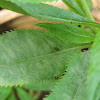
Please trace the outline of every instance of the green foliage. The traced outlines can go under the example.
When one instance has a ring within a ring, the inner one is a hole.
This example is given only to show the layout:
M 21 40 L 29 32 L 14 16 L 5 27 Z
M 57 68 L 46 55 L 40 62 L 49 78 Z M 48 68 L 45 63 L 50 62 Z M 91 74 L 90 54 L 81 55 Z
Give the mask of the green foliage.
M 21 100 L 32 100 L 31 96 L 21 88 L 16 88 L 18 93 L 18 95 L 20 99 Z
M 3 87 L 1 88 L 0 89 L 0 100 L 20 100 L 18 99 L 23 100 L 33 100 L 29 93 L 25 91 L 25 89 L 18 87 L 14 88 L 8 87 Z M 17 97 L 17 98 L 16 99 L 16 97 Z
M 4 88 L 0 88 L 0 99 L 3 100 L 7 99 L 7 98 L 9 95 L 11 91 L 11 88 L 7 87 L 8 88 L 2 87 Z
M 74 57 L 72 59 L 69 63 L 68 67 L 67 72 L 65 75 L 58 84 L 56 88 L 53 91 L 50 96 L 47 96 L 49 97 L 43 100 L 87 100 L 86 91 L 86 82 L 87 68 L 89 67 L 87 67 L 89 63 L 89 53 L 87 52 L 78 54 Z
M 85 0 L 90 10 L 93 8 L 93 4 L 92 0 Z
M 95 36 L 93 32 L 88 32 L 87 30 L 80 28 L 79 28 L 76 26 L 69 25 L 65 24 L 59 24 L 45 23 L 40 23 L 36 25 L 44 28 L 45 28 L 50 31 L 50 32 L 54 34 L 54 36 L 55 36 L 65 41 L 69 41 L 75 43 L 90 43 L 92 40 L 93 42 L 93 40 Z
M 66 66 L 67 60 L 71 58 L 71 56 L 78 52 L 83 48 L 88 47 L 86 46 L 77 44 L 73 44 L 63 40 L 63 41 L 54 37 L 48 33 L 47 33 L 43 31 L 25 30 L 18 30 L 10 32 L 9 32 L 0 36 L 0 59 L 1 59 L 0 64 L 0 85 L 2 86 L 6 86 L 11 85 L 9 86 L 17 85 L 21 85 L 25 84 L 34 83 L 38 81 L 41 81 L 39 82 L 46 80 L 55 79 L 56 76 L 60 76 L 64 71 L 66 68 Z M 3 72 L 7 74 L 5 74 L 1 73 Z
M 8 100 L 16 100 L 15 93 L 14 95 L 13 89 L 7 99 Z
M 7 9 L 20 13 L 27 15 L 31 15 L 26 12 L 28 11 L 25 11 L 22 7 L 21 5 L 21 7 L 17 5 L 20 3 L 24 3 L 22 4 L 26 3 L 27 4 L 27 3 L 36 4 L 47 1 L 49 1 L 47 0 L 0 0 L 0 6 Z M 55 1 L 53 0 L 49 0 L 50 1 Z M 55 0 L 56 1 L 58 0 Z M 9 6 L 8 7 L 8 5 L 9 5 Z M 27 6 L 28 5 L 26 5 L 26 6 Z
M 75 1 L 80 8 L 84 13 L 87 18 L 93 20 L 94 20 L 92 16 L 91 15 L 90 10 L 93 6 L 92 1 L 90 0 L 75 0 Z
M 94 7 L 93 6 L 92 0 L 85 0 L 90 10 Z M 81 0 L 74 0 L 77 5 L 82 9 L 84 9 L 84 7 L 82 7 L 82 5 L 80 1 Z
M 12 31 L 5 34 L 0 35 L 0 86 L 3 88 L 0 88 L 0 100 L 16 100 L 16 92 L 20 100 L 33 100 L 32 96 L 33 90 L 37 90 L 40 92 L 36 96 L 35 100 L 41 92 L 41 90 L 48 91 L 54 91 L 48 96 L 44 99 L 51 100 L 100 100 L 100 63 L 99 59 L 100 55 L 99 48 L 100 50 L 100 30 L 98 33 L 96 32 L 100 26 L 100 24 L 96 23 L 91 15 L 90 10 L 93 6 L 91 0 L 63 0 L 64 3 L 67 4 L 71 11 L 66 10 L 51 6 L 51 5 L 40 3 L 42 2 L 49 1 L 47 0 L 0 0 L 0 6 L 7 9 L 29 16 L 32 16 L 43 20 L 50 21 L 46 23 L 37 24 L 37 25 L 46 29 L 46 31 L 32 30 L 29 29 L 25 30 L 26 29 L 20 30 L 22 29 Z M 31 93 L 26 92 L 25 89 L 30 89 L 27 91 L 31 91 Z M 91 59 L 89 64 L 89 58 Z M 88 71 L 88 77 L 86 76 Z M 23 88 L 19 88 L 20 85 Z M 50 2 L 54 0 L 49 0 Z M 88 49 L 89 51 L 84 51 Z M 90 57 L 88 56 L 90 52 Z M 65 74 L 65 69 L 67 71 Z M 8 87 L 4 88 L 3 86 Z M 89 50 L 91 48 L 91 52 L 90 50 Z M 93 42 L 93 47 L 92 45 Z
M 59 81 L 60 80 L 45 80 L 47 81 L 42 81 L 41 83 L 40 81 L 38 82 L 33 83 L 35 84 L 31 83 L 22 87 L 26 88 L 25 89 L 35 90 L 42 91 L 40 90 L 47 91 L 51 91 L 56 85 Z M 38 84 L 38 85 L 37 86 L 37 84 Z M 49 84 L 49 85 L 48 86 L 48 84 Z
M 80 6 L 76 6 L 78 5 L 72 0 L 63 0 L 63 1 L 70 9 L 76 13 L 81 15 L 84 16 L 85 16 L 83 12 L 79 7 Z
M 87 100 L 99 100 L 100 98 L 100 59 L 99 61 L 100 53 L 100 29 L 99 32 L 98 32 L 94 42 L 93 47 L 91 50 L 91 57 L 89 69 L 88 74 L 88 81 L 87 79 L 88 85 L 88 89 L 89 99 Z
M 36 18 L 46 20 L 55 22 L 70 23 L 80 24 L 94 26 L 100 26 L 99 24 L 92 21 L 86 18 L 72 12 L 62 9 L 57 8 L 50 5 L 44 4 L 35 4 L 24 2 L 25 3 L 21 2 L 10 2 L 17 5 L 15 6 L 19 9 L 14 8 L 14 6 L 5 7 L 5 6 L 8 6 L 8 3 L 7 2 L 9 1 L 2 3 L 4 1 L 0 0 L 0 6 L 17 12 L 22 13 L 26 15 L 36 17 Z M 21 9 L 19 12 L 20 7 Z
M 63 0 L 64 3 L 67 4 L 67 5 L 70 9 L 76 13 L 80 14 L 82 16 L 86 16 L 88 18 L 94 19 L 93 18 L 90 13 L 90 10 L 88 9 L 92 9 L 93 5 L 91 0 Z M 84 6 L 85 6 L 85 7 L 84 8 Z
M 20 7 L 19 7 L 15 4 L 9 1 L 4 0 L 0 0 L 0 6 L 6 9 L 7 9 L 18 12 L 23 14 L 28 15 L 26 12 L 27 11 L 25 11 Z M 8 7 L 8 5 L 9 5 L 9 6 Z

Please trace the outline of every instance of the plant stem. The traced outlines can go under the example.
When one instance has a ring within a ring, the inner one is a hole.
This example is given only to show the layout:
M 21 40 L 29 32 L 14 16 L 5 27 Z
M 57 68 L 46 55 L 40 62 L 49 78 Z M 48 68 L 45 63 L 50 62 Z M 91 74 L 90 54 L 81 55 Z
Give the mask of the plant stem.
M 84 11 L 85 15 L 86 13 L 87 18 L 91 19 L 90 20 L 94 21 L 94 19 L 92 15 L 88 6 L 85 0 L 82 0 L 80 1 L 83 7 Z

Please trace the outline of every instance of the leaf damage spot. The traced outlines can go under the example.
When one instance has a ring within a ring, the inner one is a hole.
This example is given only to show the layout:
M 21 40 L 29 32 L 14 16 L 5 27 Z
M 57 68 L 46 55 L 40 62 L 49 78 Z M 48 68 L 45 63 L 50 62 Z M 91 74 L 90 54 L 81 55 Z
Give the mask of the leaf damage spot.
M 81 49 L 81 53 L 82 52 L 89 50 L 88 48 L 85 48 Z

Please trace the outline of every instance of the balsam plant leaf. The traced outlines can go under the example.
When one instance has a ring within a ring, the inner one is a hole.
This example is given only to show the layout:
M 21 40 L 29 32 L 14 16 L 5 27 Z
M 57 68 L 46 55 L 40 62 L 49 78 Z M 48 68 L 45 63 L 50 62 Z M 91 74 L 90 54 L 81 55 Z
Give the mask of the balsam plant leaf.
M 87 85 L 88 93 L 88 97 L 89 99 L 87 100 L 100 100 L 100 58 L 99 60 L 100 54 L 100 29 L 96 36 L 93 46 L 93 48 L 91 50 L 91 57 L 89 69 L 88 74 L 88 87 Z
M 83 12 L 77 5 L 73 0 L 63 0 L 63 1 L 70 9 L 76 13 L 82 15 L 80 16 L 85 16 Z
M 32 97 L 25 91 L 21 88 L 16 88 L 18 96 L 19 96 L 20 100 L 32 100 Z
M 81 24 L 93 26 L 100 26 L 100 24 L 97 23 L 86 18 L 72 12 L 66 10 L 51 6 L 52 5 L 42 4 L 36 4 L 28 3 L 24 2 L 26 3 L 20 2 L 14 2 L 14 1 L 12 2 L 8 0 L 6 4 L 6 1 L 4 0 L 4 3 L 3 0 L 0 0 L 0 6 L 14 11 L 30 16 L 36 17 L 36 18 L 45 20 L 50 21 L 57 22 L 68 23 L 72 24 L 73 23 L 77 24 Z M 15 8 L 12 6 L 7 7 L 9 1 L 9 6 L 10 4 L 11 2 L 12 4 L 10 5 L 16 4 L 16 7 Z M 21 9 L 20 11 L 18 10 Z M 17 8 L 19 9 L 16 9 Z
M 93 32 L 90 32 L 84 29 L 77 27 L 79 26 L 74 26 L 66 24 L 60 24 L 46 23 L 40 23 L 35 25 L 45 28 L 50 31 L 50 33 L 61 39 L 63 39 L 65 41 L 69 41 L 75 43 L 89 43 L 93 41 L 95 36 Z
M 57 86 L 50 95 L 46 98 L 43 100 L 87 100 L 86 87 L 86 80 L 87 72 L 89 61 L 89 52 L 83 52 L 85 53 L 81 53 L 73 57 L 69 63 L 67 70 L 67 73 L 65 75 L 60 81 Z
M 49 1 L 47 0 L 0 0 L 0 6 L 2 6 L 4 8 L 14 11 L 27 15 L 29 14 L 25 11 L 23 11 L 25 10 L 15 4 L 18 2 L 24 3 L 28 3 L 37 4 L 42 2 Z M 56 1 L 58 0 L 48 0 L 50 1 Z M 8 5 L 9 5 L 9 6 L 8 7 Z
M 11 91 L 11 88 L 9 87 L 5 87 L 7 88 L 3 87 L 1 88 L 0 89 L 0 99 L 3 100 L 7 99 L 7 98 L 9 95 Z
M 16 12 L 21 13 L 25 15 L 28 15 L 28 13 L 22 9 L 22 8 L 11 2 L 6 0 L 0 0 L 0 6 L 6 9 L 11 10 Z M 8 7 L 8 5 L 9 5 L 9 6 Z
M 0 84 L 1 86 L 5 86 L 9 85 L 11 86 L 16 85 L 20 85 L 32 83 L 39 82 L 46 80 L 55 79 L 55 77 L 57 77 L 61 76 L 64 71 L 65 71 L 67 62 L 72 56 L 78 52 L 82 52 L 81 51 L 82 48 L 86 48 L 90 45 L 83 45 L 75 44 L 58 39 L 54 37 L 49 33 L 43 32 L 45 31 L 25 30 L 14 30 L 16 31 L 9 32 L 0 36 L 0 77 Z M 4 74 L 5 73 L 7 74 Z

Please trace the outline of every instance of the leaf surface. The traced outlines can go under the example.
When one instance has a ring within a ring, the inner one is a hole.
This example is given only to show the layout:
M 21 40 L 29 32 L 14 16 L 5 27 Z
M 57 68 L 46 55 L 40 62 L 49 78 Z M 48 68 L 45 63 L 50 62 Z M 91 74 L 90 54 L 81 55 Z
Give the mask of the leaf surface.
M 43 32 L 45 31 L 25 30 L 14 30 L 16 31 L 9 32 L 0 36 L 0 77 L 0 84 L 1 86 L 5 86 L 9 85 L 11 86 L 16 85 L 20 85 L 32 83 L 39 82 L 46 80 L 55 79 L 55 77 L 60 76 L 61 76 L 64 71 L 65 71 L 67 62 L 72 56 L 78 52 L 80 52 L 82 48 L 86 48 L 90 45 L 83 45 L 75 44 L 62 40 L 59 39 L 53 36 L 49 33 Z
M 7 87 L 5 87 L 7 88 L 3 87 L 1 88 L 0 89 L 0 98 L 1 100 L 5 100 L 9 95 L 11 91 L 11 88 Z
M 89 69 L 88 74 L 88 82 L 87 80 L 88 84 L 88 88 L 87 86 L 88 92 L 88 100 L 100 100 L 100 29 L 96 36 L 93 46 L 93 48 L 91 50 L 91 56 Z
M 30 83 L 29 85 L 23 86 L 25 89 L 35 90 L 40 91 L 40 90 L 45 91 L 51 91 L 56 85 L 59 81 L 57 80 L 45 80 L 47 81 L 37 82 L 36 82 L 33 84 Z
M 83 52 L 85 53 L 81 53 L 73 57 L 69 63 L 69 65 L 67 71 L 67 72 L 60 82 L 59 82 L 57 86 L 50 95 L 46 98 L 43 100 L 87 100 L 86 88 L 86 84 L 87 68 L 89 67 L 87 67 L 89 63 L 89 52 Z
M 50 5 L 44 4 L 35 4 L 24 2 L 24 3 L 20 1 L 17 2 L 13 1 L 12 2 L 9 0 L 8 1 L 4 0 L 0 0 L 0 6 L 5 8 L 8 9 L 24 14 L 24 15 L 36 17 L 36 18 L 49 21 L 58 22 L 66 23 L 70 24 L 68 23 L 73 24 L 71 23 L 77 24 L 81 24 L 93 26 L 100 26 L 100 24 L 97 23 L 86 18 L 72 12 L 62 9 L 54 7 Z M 8 6 L 8 5 L 12 5 L 13 6 Z
M 84 29 L 80 28 L 79 28 L 76 26 L 74 26 L 66 24 L 59 24 L 45 23 L 40 23 L 35 25 L 45 28 L 50 31 L 50 33 L 61 39 L 66 40 L 64 41 L 69 41 L 75 43 L 89 43 L 94 40 L 95 35 L 94 34 L 93 32 L 90 32 Z

